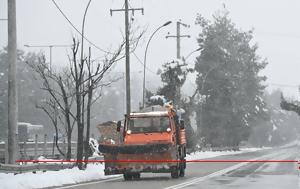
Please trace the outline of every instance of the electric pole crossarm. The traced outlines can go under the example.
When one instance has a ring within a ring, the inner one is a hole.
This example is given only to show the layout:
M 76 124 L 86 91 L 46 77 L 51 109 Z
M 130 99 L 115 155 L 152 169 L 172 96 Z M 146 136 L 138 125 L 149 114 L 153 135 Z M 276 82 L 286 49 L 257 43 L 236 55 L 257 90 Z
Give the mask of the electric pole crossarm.
M 189 28 L 191 26 L 186 24 L 185 24 L 179 21 L 178 24 L 179 24 L 185 27 Z
M 173 38 L 177 38 L 177 36 L 173 35 L 169 35 L 167 36 L 165 37 L 167 38 L 171 38 L 169 37 Z M 185 37 L 190 38 L 192 36 L 188 35 L 181 35 L 178 37 Z
M 172 35 L 167 35 L 166 38 L 174 38 L 178 36 Z
M 132 11 L 133 16 L 134 14 L 134 12 L 137 11 L 141 11 L 143 16 L 144 14 L 144 8 L 130 8 L 132 9 L 128 9 L 128 11 Z M 110 14 L 112 17 L 113 12 L 121 12 L 126 10 L 124 9 L 110 9 Z
M 177 44 L 176 43 L 177 49 L 177 59 L 181 59 L 180 50 L 181 48 L 180 43 L 180 39 L 184 37 L 190 38 L 190 35 L 181 35 L 180 28 L 181 25 L 185 27 L 190 27 L 190 26 L 179 21 L 175 24 L 177 25 L 176 30 L 176 35 L 167 35 L 166 38 L 176 38 Z
M 190 38 L 192 36 L 188 35 L 181 35 L 178 37 L 185 37 Z

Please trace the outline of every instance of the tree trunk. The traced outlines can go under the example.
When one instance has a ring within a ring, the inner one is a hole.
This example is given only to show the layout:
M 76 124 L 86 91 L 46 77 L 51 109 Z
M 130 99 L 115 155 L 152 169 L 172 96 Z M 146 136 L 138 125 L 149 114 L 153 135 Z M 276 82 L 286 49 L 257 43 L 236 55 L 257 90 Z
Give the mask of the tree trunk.
M 77 81 L 76 86 L 76 103 L 77 109 L 76 118 L 78 130 L 77 137 L 77 165 L 79 169 L 83 169 L 82 165 L 83 153 L 83 133 L 84 131 L 83 126 L 81 120 L 81 100 L 80 89 L 79 85 L 80 81 Z
M 58 144 L 58 130 L 56 125 L 55 130 L 55 137 L 56 135 L 55 140 L 55 144 L 57 148 L 57 149 L 61 155 L 65 157 L 65 154 L 64 153 L 60 148 Z
M 68 105 L 65 106 L 67 107 L 65 113 L 67 114 L 65 115 L 67 126 L 67 147 L 66 160 L 70 160 L 71 158 L 72 153 L 71 148 L 72 146 L 71 145 L 72 129 L 70 118 L 70 111 Z
M 91 105 L 93 89 L 91 87 L 88 92 L 87 110 L 87 115 L 86 119 L 87 121 L 86 130 L 86 134 L 85 151 L 85 167 L 87 166 L 87 162 L 89 155 L 89 146 L 90 130 L 90 121 L 91 109 Z
M 72 150 L 71 152 L 72 148 L 71 150 L 72 146 L 71 139 L 71 133 L 73 133 L 69 131 L 67 134 L 67 149 L 66 160 L 70 160 L 72 155 Z

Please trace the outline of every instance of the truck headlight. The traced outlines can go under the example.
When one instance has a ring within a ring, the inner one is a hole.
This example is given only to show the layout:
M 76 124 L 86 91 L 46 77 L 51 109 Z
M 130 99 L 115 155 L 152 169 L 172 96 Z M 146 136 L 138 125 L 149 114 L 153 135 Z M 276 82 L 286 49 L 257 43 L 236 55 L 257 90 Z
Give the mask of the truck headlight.
M 126 134 L 127 133 L 129 136 L 131 134 L 131 130 L 127 130 Z
M 167 128 L 167 132 L 171 132 L 171 128 Z

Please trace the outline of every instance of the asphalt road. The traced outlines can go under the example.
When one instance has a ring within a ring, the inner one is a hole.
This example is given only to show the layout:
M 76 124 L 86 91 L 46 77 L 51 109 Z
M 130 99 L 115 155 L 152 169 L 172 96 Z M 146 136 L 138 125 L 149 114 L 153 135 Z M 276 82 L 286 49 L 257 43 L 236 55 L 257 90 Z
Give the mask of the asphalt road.
M 177 189 L 181 188 L 192 189 L 227 189 L 232 188 L 255 189 L 259 188 L 270 189 L 295 189 L 299 187 L 298 168 L 297 163 L 233 163 L 223 162 L 221 163 L 188 163 L 186 171 L 186 175 L 184 178 L 172 179 L 169 174 L 142 174 L 140 180 L 124 181 L 122 177 L 98 181 L 76 185 L 61 187 L 57 187 L 57 189 L 64 189 L 68 188 L 73 189 L 107 189 L 154 189 L 158 188 L 165 189 Z M 234 155 L 222 156 L 210 159 L 214 160 L 253 160 L 257 159 L 270 160 L 299 160 L 298 156 L 300 151 L 298 146 L 286 148 L 275 148 L 273 149 Z

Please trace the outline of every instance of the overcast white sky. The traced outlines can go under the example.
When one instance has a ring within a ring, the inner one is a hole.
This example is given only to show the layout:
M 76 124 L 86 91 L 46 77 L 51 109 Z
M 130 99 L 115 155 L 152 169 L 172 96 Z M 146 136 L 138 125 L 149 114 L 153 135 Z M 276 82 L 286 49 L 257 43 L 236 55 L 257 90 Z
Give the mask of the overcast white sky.
M 156 72 L 163 62 L 173 60 L 176 56 L 176 44 L 175 39 L 165 39 L 166 33 L 175 34 L 175 22 L 180 19 L 192 27 L 182 29 L 182 34 L 191 34 L 191 39 L 182 39 L 182 56 L 185 56 L 197 48 L 196 38 L 200 30 L 194 24 L 197 12 L 210 19 L 213 13 L 223 8 L 224 2 L 233 21 L 240 28 L 244 30 L 255 29 L 254 40 L 259 46 L 259 54 L 268 59 L 269 64 L 263 74 L 267 75 L 270 88 L 280 87 L 291 96 L 299 96 L 297 87 L 300 83 L 300 61 L 300 27 L 299 23 L 300 13 L 300 0 L 159 0 L 130 0 L 130 6 L 136 8 L 142 7 L 146 10 L 144 15 L 136 11 L 133 25 L 148 29 L 136 52 L 137 56 L 143 60 L 145 45 L 149 37 L 156 28 L 167 21 L 172 20 L 173 24 L 161 30 L 153 39 L 150 45 L 147 58 L 147 67 Z M 35 45 L 60 45 L 71 44 L 72 35 L 77 34 L 57 10 L 51 0 L 17 0 L 17 15 L 18 47 L 24 50 L 38 51 L 41 49 L 33 48 L 29 49 L 24 47 L 24 44 Z M 102 48 L 107 49 L 114 49 L 121 39 L 124 28 L 124 13 L 117 12 L 110 16 L 109 9 L 122 8 L 124 0 L 93 0 L 87 16 L 86 37 Z M 80 28 L 83 13 L 87 0 L 55 0 L 77 28 Z M 62 65 L 66 60 L 67 48 L 54 48 L 53 53 L 53 64 Z M 0 47 L 7 46 L 7 31 L 6 22 L 0 22 Z M 131 66 L 134 73 L 142 70 L 142 66 L 132 54 L 131 59 Z M 7 16 L 7 0 L 0 0 L 0 19 Z M 124 62 L 120 62 L 114 69 L 123 72 Z M 93 57 L 100 57 L 104 53 L 94 49 Z M 196 54 L 188 59 L 193 65 Z M 148 77 L 158 77 L 148 71 Z M 49 56 L 48 49 L 44 47 L 45 54 Z M 277 86 L 273 84 L 282 84 L 288 86 Z

